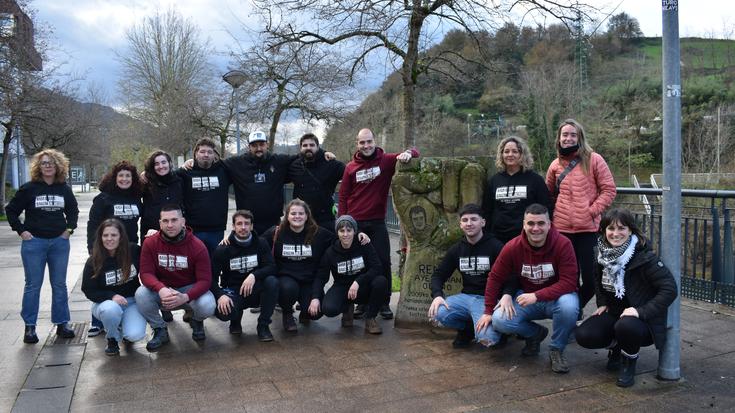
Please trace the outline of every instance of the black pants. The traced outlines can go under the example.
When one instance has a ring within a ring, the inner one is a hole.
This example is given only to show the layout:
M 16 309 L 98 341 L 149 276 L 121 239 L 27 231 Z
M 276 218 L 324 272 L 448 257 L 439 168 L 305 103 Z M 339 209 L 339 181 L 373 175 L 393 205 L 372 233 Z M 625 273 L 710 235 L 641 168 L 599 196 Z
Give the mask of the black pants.
M 386 280 L 388 287 L 382 304 L 388 305 L 390 303 L 392 280 L 392 276 L 390 254 L 390 240 L 386 225 L 384 220 L 369 220 L 367 221 L 358 221 L 358 231 L 363 232 L 368 235 L 382 265 L 383 269 L 382 273 Z
M 638 318 L 629 316 L 618 318 L 608 313 L 604 313 L 598 316 L 593 316 L 589 318 L 576 328 L 576 340 L 579 345 L 586 348 L 595 349 L 608 347 L 612 342 L 614 338 L 622 350 L 629 355 L 636 355 L 639 351 L 640 347 L 651 346 L 654 342 L 652 334 L 646 323 Z
M 257 280 L 253 287 L 253 290 L 249 296 L 244 297 L 237 291 L 225 289 L 226 294 L 232 299 L 233 307 L 228 315 L 221 314 L 217 307 L 215 311 L 215 316 L 222 321 L 233 321 L 238 322 L 242 319 L 243 311 L 248 308 L 261 307 L 258 319 L 258 325 L 269 325 L 275 308 L 279 290 L 279 284 L 278 279 L 274 276 L 268 276 L 263 280 Z
M 578 294 L 579 300 L 580 312 L 595 294 L 593 269 L 596 258 L 594 254 L 594 248 L 597 242 L 597 234 L 593 232 L 582 232 L 580 233 L 562 233 L 571 241 L 576 256 L 581 282 L 578 280 L 579 289 Z
M 382 304 L 387 291 L 387 282 L 385 278 L 381 276 L 376 276 L 368 284 L 359 286 L 356 299 L 353 301 L 348 300 L 347 295 L 351 284 L 334 284 L 326 293 L 321 306 L 323 314 L 328 317 L 334 317 L 342 313 L 347 309 L 347 304 L 352 305 L 353 303 L 366 304 L 365 318 L 375 318 Z
M 293 313 L 293 306 L 298 301 L 301 307 L 301 314 L 308 314 L 308 308 L 311 302 L 313 281 L 304 282 L 300 282 L 288 276 L 279 275 L 279 295 L 278 302 L 282 309 L 284 315 L 288 315 Z M 320 313 L 316 316 L 310 316 L 308 317 L 315 320 L 322 317 Z

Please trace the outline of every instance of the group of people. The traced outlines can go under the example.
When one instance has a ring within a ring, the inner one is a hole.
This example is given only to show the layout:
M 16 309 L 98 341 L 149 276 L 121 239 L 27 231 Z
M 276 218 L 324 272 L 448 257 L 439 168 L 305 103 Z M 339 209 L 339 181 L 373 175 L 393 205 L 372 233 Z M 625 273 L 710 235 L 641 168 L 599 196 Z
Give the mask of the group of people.
M 470 346 L 473 341 L 487 347 L 499 348 L 511 334 L 525 340 L 522 356 L 539 355 L 541 344 L 550 331 L 535 320 L 552 319 L 549 355 L 552 372 L 567 373 L 570 368 L 563 352 L 573 333 L 579 346 L 592 349 L 609 348 L 607 369 L 619 372 L 617 386 L 626 387 L 633 385 L 639 348 L 653 344 L 660 349 L 664 342 L 668 307 L 678 295 L 674 277 L 653 252 L 630 211 L 610 208 L 616 193 L 613 177 L 603 158 L 592 150 L 586 141 L 583 126 L 570 118 L 560 124 L 556 136 L 557 157 L 548 168 L 545 180 L 533 170 L 533 158 L 524 139 L 509 136 L 499 143 L 496 162 L 499 172 L 489 179 L 482 206 L 467 204 L 459 212 L 459 223 L 463 236 L 447 253 L 432 275 L 431 284 L 432 302 L 427 313 L 431 320 L 458 331 L 452 346 L 459 348 Z M 455 270 L 463 276 L 461 293 L 445 297 L 443 287 Z M 577 325 L 583 318 L 582 308 L 595 296 L 598 307 L 590 317 Z
M 147 159 L 143 175 L 128 161 L 119 162 L 102 178 L 89 215 L 87 243 L 90 256 L 84 268 L 82 290 L 93 303 L 91 334 L 106 331 L 108 355 L 120 354 L 119 342 L 143 340 L 148 323 L 154 332 L 145 348 L 153 352 L 170 341 L 166 324 L 172 320 L 171 311 L 183 308 L 194 340 L 205 340 L 204 319 L 213 316 L 228 323 L 231 334 L 241 334 L 243 310 L 258 307 L 257 333 L 259 341 L 272 341 L 271 320 L 276 306 L 281 306 L 283 330 L 297 332 L 294 304 L 298 303 L 298 323 L 341 315 L 342 327 L 352 327 L 355 318 L 365 318 L 365 331 L 374 335 L 383 332 L 376 318 L 392 319 L 390 246 L 385 220 L 387 197 L 396 164 L 420 155 L 414 148 L 401 153 L 384 153 L 368 128 L 357 134 L 355 154 L 347 166 L 322 149 L 313 133 L 301 136 L 298 156 L 271 154 L 263 131 L 250 134 L 248 152 L 221 160 L 214 142 L 204 137 L 194 146 L 194 158 L 175 171 L 169 154 L 157 150 Z M 526 340 L 523 356 L 537 355 L 549 330 L 533 320 L 553 319 L 549 356 L 554 373 L 570 371 L 563 352 L 573 332 L 579 345 L 591 348 L 609 347 L 608 369 L 620 371 L 619 386 L 632 386 L 639 347 L 664 342 L 667 309 L 678 293 L 674 279 L 652 251 L 629 211 L 609 208 L 615 196 L 615 183 L 606 162 L 588 146 L 582 126 L 571 118 L 560 125 L 556 136 L 557 157 L 549 166 L 545 180 L 533 170 L 533 158 L 523 138 L 507 137 L 499 143 L 496 161 L 499 172 L 489 179 L 482 205 L 467 204 L 458 212 L 463 238 L 449 250 L 432 277 L 429 318 L 458 331 L 454 347 L 467 347 L 474 341 L 488 347 L 499 347 L 513 334 Z M 25 324 L 24 343 L 35 343 L 40 288 L 47 263 L 52 287 L 52 320 L 60 337 L 71 337 L 65 279 L 69 252 L 69 239 L 77 225 L 78 205 L 66 181 L 69 163 L 62 153 L 47 148 L 33 156 L 30 182 L 22 186 L 6 208 L 10 226 L 24 239 L 21 250 L 26 278 L 22 314 Z M 456 269 L 462 274 L 462 292 L 445 298 L 442 287 Z M 237 209 L 230 219 L 232 231 L 226 236 L 229 185 L 233 185 Z M 585 304 L 596 295 L 598 309 L 578 327 Z M 283 210 L 283 184 L 293 182 L 294 198 Z M 339 200 L 336 206 L 332 195 L 340 180 Z M 324 293 L 331 274 L 335 282 Z

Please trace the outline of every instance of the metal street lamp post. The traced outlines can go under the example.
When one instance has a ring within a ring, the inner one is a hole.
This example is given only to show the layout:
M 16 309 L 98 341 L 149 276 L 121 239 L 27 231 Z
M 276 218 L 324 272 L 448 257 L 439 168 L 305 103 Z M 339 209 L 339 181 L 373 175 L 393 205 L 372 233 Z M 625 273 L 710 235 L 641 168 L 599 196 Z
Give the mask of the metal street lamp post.
M 247 75 L 243 72 L 239 70 L 232 70 L 223 75 L 223 80 L 232 86 L 233 90 L 233 96 L 235 99 L 235 106 L 236 128 L 236 147 L 237 155 L 241 154 L 240 153 L 241 147 L 239 113 L 239 97 L 235 96 L 237 90 L 247 79 Z

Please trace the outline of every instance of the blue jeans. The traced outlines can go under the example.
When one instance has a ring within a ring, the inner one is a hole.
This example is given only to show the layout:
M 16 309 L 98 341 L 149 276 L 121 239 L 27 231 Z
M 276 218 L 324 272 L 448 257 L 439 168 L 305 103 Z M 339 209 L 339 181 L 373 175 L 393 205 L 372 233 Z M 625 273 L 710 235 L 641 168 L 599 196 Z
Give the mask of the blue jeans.
M 576 292 L 565 294 L 553 301 L 538 301 L 534 304 L 522 308 L 514 299 L 513 303 L 516 314 L 512 319 L 506 319 L 499 307 L 493 312 L 492 323 L 497 331 L 508 334 L 517 334 L 525 338 L 533 337 L 539 330 L 540 326 L 530 320 L 552 319 L 553 330 L 549 347 L 563 351 L 576 325 L 579 301 Z M 515 294 L 514 298 L 524 292 L 520 290 Z
M 214 252 L 219 244 L 223 239 L 223 231 L 201 231 L 199 232 L 193 232 L 193 235 L 204 243 L 208 251 L 210 259 L 211 260 Z
M 21 315 L 26 325 L 36 325 L 38 316 L 41 287 L 43 283 L 45 268 L 48 263 L 49 277 L 52 289 L 51 319 L 53 324 L 60 324 L 70 322 L 70 316 L 68 302 L 68 293 L 66 283 L 67 270 L 70 248 L 69 240 L 59 237 L 49 239 L 36 237 L 22 241 L 21 254 L 25 275 L 25 284 L 22 303 Z
M 445 298 L 449 309 L 443 306 L 439 307 L 435 320 L 445 327 L 461 330 L 466 328 L 468 322 L 471 321 L 473 325 L 476 325 L 479 319 L 484 313 L 484 296 L 478 295 L 460 293 Z M 491 325 L 481 333 L 475 333 L 476 341 L 486 346 L 490 346 L 497 343 L 500 339 L 501 335 Z
M 162 328 L 167 325 L 160 314 L 161 304 L 160 295 L 144 286 L 140 286 L 136 291 L 135 298 L 139 311 L 152 328 Z M 192 317 L 193 320 L 201 321 L 213 315 L 216 308 L 216 302 L 212 293 L 208 291 L 197 299 L 189 301 L 186 305 L 190 306 L 193 312 Z M 191 289 L 192 285 L 188 285 L 183 287 L 173 288 L 181 293 L 185 293 Z
M 122 306 L 112 300 L 107 300 L 101 303 L 94 303 L 91 309 L 93 316 L 100 320 L 104 326 L 106 333 L 106 338 L 113 338 L 119 342 L 123 338 L 129 341 L 134 342 L 142 340 L 146 334 L 146 320 L 140 313 L 137 307 L 134 297 L 126 297 L 128 302 L 127 306 Z

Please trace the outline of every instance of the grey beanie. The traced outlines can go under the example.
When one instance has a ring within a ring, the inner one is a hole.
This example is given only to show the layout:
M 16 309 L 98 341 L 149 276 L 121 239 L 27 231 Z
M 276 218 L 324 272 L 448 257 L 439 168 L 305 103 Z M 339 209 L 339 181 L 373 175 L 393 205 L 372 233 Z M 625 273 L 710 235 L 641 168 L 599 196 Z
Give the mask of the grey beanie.
M 339 217 L 338 217 L 335 222 L 335 232 L 338 231 L 338 227 L 339 229 L 341 223 L 345 222 L 349 223 L 354 231 L 357 232 L 358 228 L 357 222 L 356 221 L 352 216 L 348 215 L 343 215 Z

